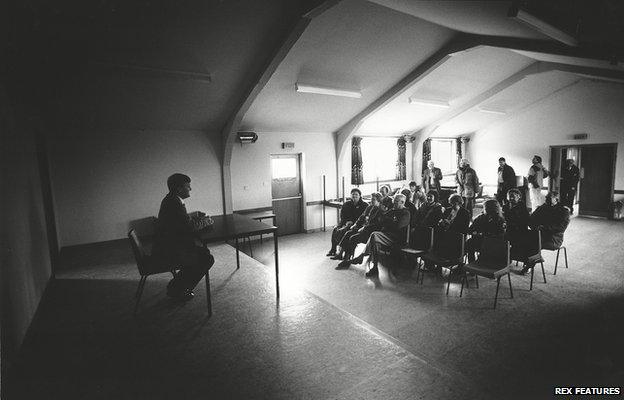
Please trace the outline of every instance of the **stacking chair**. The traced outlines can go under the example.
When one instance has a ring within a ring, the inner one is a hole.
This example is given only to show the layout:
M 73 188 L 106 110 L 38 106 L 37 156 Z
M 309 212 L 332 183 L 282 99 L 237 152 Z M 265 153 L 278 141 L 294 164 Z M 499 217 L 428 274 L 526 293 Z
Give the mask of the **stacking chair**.
M 522 254 L 513 254 L 512 259 L 516 261 L 519 261 L 526 265 L 528 263 L 531 270 L 531 275 L 530 290 L 532 290 L 534 277 L 534 269 L 536 264 L 539 263 L 541 267 L 544 283 L 547 283 L 545 273 L 543 262 L 544 260 L 541 254 L 542 247 L 541 240 L 541 230 L 528 230 L 525 244 L 526 248 Z
M 141 276 L 140 281 L 135 296 L 136 301 L 133 313 L 136 315 L 147 278 L 152 275 L 163 273 L 170 273 L 175 277 L 176 271 L 180 266 L 168 265 L 159 261 L 147 253 L 134 229 L 131 229 L 128 233 L 128 237 L 130 242 L 139 272 Z M 209 314 L 211 314 L 211 301 L 209 279 L 208 271 L 206 271 L 207 300 L 208 304 Z
M 568 268 L 567 250 L 565 246 L 559 246 L 559 247 L 552 249 L 548 248 L 544 248 L 544 250 L 554 251 L 556 250 L 557 251 L 556 258 L 555 267 L 553 275 L 556 275 L 557 271 L 558 262 L 561 249 L 564 252 L 565 268 Z
M 399 258 L 398 255 L 397 249 L 400 249 L 402 251 L 403 248 L 407 246 L 410 240 L 410 232 L 411 230 L 409 224 L 406 228 L 406 234 L 404 243 L 399 243 L 395 246 L 389 247 L 391 246 L 383 246 L 380 250 L 379 255 L 383 256 L 387 258 L 395 261 Z
M 463 274 L 461 283 L 460 298 L 463 294 L 464 282 L 467 282 L 467 274 L 470 273 L 488 278 L 497 280 L 496 294 L 494 301 L 494 310 L 496 307 L 501 277 L 507 275 L 509 283 L 511 298 L 513 298 L 513 291 L 510 276 L 511 263 L 509 242 L 505 241 L 504 239 L 498 238 L 484 237 L 478 259 L 475 262 L 467 264 L 462 267 Z
M 451 269 L 448 278 L 446 293 L 448 295 L 453 271 L 464 264 L 464 257 L 465 235 L 460 233 L 449 231 L 441 231 L 439 230 L 434 232 L 434 237 L 432 249 L 421 257 L 424 261 L 428 261 L 434 265 Z M 424 277 L 424 273 L 421 279 L 421 284 Z
M 405 257 L 414 256 L 417 260 L 432 249 L 433 245 L 434 234 L 433 233 L 434 229 L 430 227 L 417 226 L 412 228 L 407 245 L 401 248 L 401 252 Z M 417 282 L 421 272 L 421 267 L 420 262 L 417 262 Z

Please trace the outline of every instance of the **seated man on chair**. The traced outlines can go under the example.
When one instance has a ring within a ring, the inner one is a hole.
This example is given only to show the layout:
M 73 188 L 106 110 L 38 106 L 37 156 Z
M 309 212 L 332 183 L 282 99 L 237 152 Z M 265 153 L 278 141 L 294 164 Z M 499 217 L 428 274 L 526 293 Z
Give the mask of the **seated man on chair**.
M 439 221 L 438 228 L 447 231 L 455 232 L 464 234 L 468 234 L 468 229 L 470 222 L 470 214 L 463 206 L 463 199 L 459 194 L 454 194 L 449 197 L 450 207 L 445 212 L 443 218 Z
M 426 196 L 426 202 L 419 208 L 416 216 L 413 222 L 414 226 L 418 226 L 433 227 L 437 226 L 440 221 L 443 217 L 444 209 L 439 202 L 439 193 L 435 190 L 430 190 Z
M 471 234 L 471 238 L 467 240 L 465 246 L 469 262 L 474 262 L 476 259 L 475 252 L 480 251 L 484 237 L 489 237 L 504 238 L 506 230 L 506 223 L 500 205 L 497 200 L 491 199 L 485 202 L 483 213 L 476 218 L 469 228 L 469 233 Z
M 332 257 L 336 256 L 336 248 L 338 244 L 342 239 L 344 235 L 362 214 L 369 205 L 361 199 L 361 192 L 358 188 L 351 189 L 351 199 L 347 200 L 342 206 L 340 212 L 340 221 L 334 228 L 332 232 L 331 243 L 331 248 L 326 255 Z
M 538 207 L 531 215 L 531 227 L 535 229 L 540 229 L 542 233 L 542 248 L 549 250 L 557 250 L 563 243 L 564 233 L 570 221 L 570 210 L 559 202 L 559 192 L 552 191 L 547 194 L 545 203 Z
M 383 213 L 380 206 L 382 197 L 380 193 L 372 193 L 371 198 L 371 203 L 364 212 L 345 234 L 339 245 L 341 250 L 344 254 L 344 259 L 348 260 L 352 257 L 356 247 L 360 243 L 366 243 L 371 233 L 381 229 L 381 220 Z M 339 264 L 339 269 L 345 268 L 350 265 L 348 261 L 344 261 Z M 339 260 L 338 256 L 334 258 Z
M 170 176 L 167 181 L 169 192 L 162 200 L 156 226 L 153 250 L 154 257 L 173 267 L 179 267 L 180 271 L 169 283 L 167 289 L 167 295 L 174 298 L 184 300 L 190 300 L 194 295 L 192 291 L 208 270 L 214 263 L 214 259 L 209 250 L 196 243 L 195 232 L 205 228 L 213 223 L 211 218 L 201 213 L 191 217 L 187 213 L 184 200 L 190 197 L 191 188 L 190 184 L 191 180 L 187 175 L 177 173 Z
M 405 195 L 399 194 L 394 197 L 393 208 L 384 213 L 382 217 L 382 227 L 381 231 L 373 232 L 367 242 L 366 247 L 363 253 L 357 257 L 349 261 L 350 264 L 362 264 L 364 256 L 369 256 L 369 262 L 372 262 L 372 268 L 366 273 L 366 277 L 372 277 L 378 275 L 377 265 L 379 260 L 379 254 L 382 247 L 391 248 L 404 242 L 406 237 L 406 231 L 410 222 L 410 215 L 408 210 L 404 207 L 405 201 Z
M 410 213 L 410 224 L 413 225 L 417 216 L 418 211 L 414 203 L 413 203 L 409 200 L 411 193 L 409 189 L 403 189 L 400 193 L 406 197 L 405 206 L 405 207 Z

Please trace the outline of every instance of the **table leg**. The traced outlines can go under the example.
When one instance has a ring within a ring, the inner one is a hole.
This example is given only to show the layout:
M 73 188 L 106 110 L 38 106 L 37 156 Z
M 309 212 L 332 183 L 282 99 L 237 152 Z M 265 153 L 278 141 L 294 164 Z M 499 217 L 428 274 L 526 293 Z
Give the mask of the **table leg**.
M 212 311 L 211 294 L 210 285 L 209 270 L 207 270 L 205 276 L 206 292 L 207 300 L 208 316 L 212 316 Z
M 239 242 L 238 238 L 235 238 L 236 257 L 237 267 L 238 270 L 240 268 L 239 251 Z
M 275 268 L 276 290 L 276 297 L 278 301 L 280 297 L 279 280 L 279 267 L 278 248 L 278 244 L 277 231 L 273 231 L 274 239 L 274 246 Z

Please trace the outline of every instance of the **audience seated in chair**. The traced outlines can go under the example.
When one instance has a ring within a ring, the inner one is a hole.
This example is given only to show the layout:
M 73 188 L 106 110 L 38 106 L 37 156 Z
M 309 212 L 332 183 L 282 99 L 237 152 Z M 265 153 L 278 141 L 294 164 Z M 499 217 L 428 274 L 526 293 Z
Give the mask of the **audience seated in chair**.
M 503 213 L 506 223 L 506 237 L 511 245 L 511 258 L 514 260 L 521 260 L 526 257 L 527 245 L 526 240 L 527 234 L 530 224 L 530 215 L 526 206 L 520 201 L 522 197 L 520 190 L 514 188 L 509 190 L 507 194 L 508 201 L 503 207 Z
M 470 216 L 468 211 L 463 206 L 463 200 L 461 196 L 457 194 L 453 194 L 449 199 L 450 207 L 445 212 L 443 217 L 438 224 L 438 228 L 447 231 L 451 231 L 464 234 L 468 234 L 468 229 L 470 222 Z
M 351 198 L 342 205 L 340 212 L 340 220 L 337 226 L 332 230 L 331 247 L 329 251 L 326 255 L 329 256 L 336 256 L 336 248 L 343 236 L 367 208 L 368 204 L 361 199 L 361 192 L 358 188 L 351 189 Z
M 404 206 L 406 197 L 400 194 L 395 196 L 392 209 L 384 213 L 382 217 L 382 227 L 381 231 L 376 231 L 371 234 L 366 244 L 366 248 L 361 255 L 349 261 L 350 264 L 361 264 L 365 256 L 369 256 L 369 263 L 372 263 L 372 267 L 366 274 L 367 277 L 378 276 L 378 271 L 379 253 L 385 248 L 391 248 L 405 244 L 406 231 L 409 226 L 410 218 L 409 212 Z
M 567 269 L 567 249 L 563 245 L 564 233 L 568 226 L 570 221 L 570 210 L 560 203 L 559 193 L 555 191 L 550 191 L 546 197 L 546 202 L 537 208 L 531 216 L 531 227 L 542 231 L 542 248 L 546 250 L 557 251 L 557 261 L 556 259 L 554 274 L 556 274 L 559 255 L 559 250 L 563 248 L 565 257 L 566 267 Z
M 333 259 L 343 259 L 348 260 L 352 257 L 356 247 L 360 243 L 366 243 L 371 233 L 382 228 L 381 224 L 381 220 L 383 212 L 380 207 L 382 197 L 380 193 L 373 193 L 371 196 L 371 203 L 353 225 L 349 229 L 345 234 L 338 245 L 340 251 Z M 340 266 L 344 266 L 342 262 Z
M 414 221 L 414 226 L 436 227 L 443 216 L 444 210 L 439 201 L 439 193 L 434 190 L 430 190 L 427 194 L 426 199 L 426 203 L 423 204 L 417 212 Z
M 417 185 L 415 181 L 411 181 L 409 184 L 410 195 L 409 199 L 414 205 L 419 210 L 420 206 L 426 202 L 426 196 L 424 191 L 421 187 Z
M 390 195 L 390 187 L 386 185 L 380 187 L 380 192 L 382 196 L 381 205 L 382 211 L 387 211 L 393 208 L 393 199 Z
M 506 230 L 506 224 L 502 214 L 500 204 L 495 200 L 487 200 L 484 204 L 484 212 L 475 219 L 469 229 L 471 237 L 466 244 L 466 248 L 469 262 L 474 262 L 476 259 L 475 252 L 479 251 L 484 237 L 492 237 L 503 238 Z
M 181 174 L 174 174 L 168 178 L 167 183 L 169 192 L 162 201 L 156 226 L 152 256 L 167 265 L 178 265 L 181 269 L 170 282 L 167 289 L 167 294 L 171 297 L 187 301 L 193 297 L 193 289 L 214 263 L 214 259 L 209 250 L 197 243 L 195 232 L 205 228 L 213 223 L 211 218 L 200 213 L 192 217 L 188 215 L 184 202 L 190 195 L 191 188 L 190 184 L 191 180 L 188 176 Z
M 401 194 L 405 196 L 406 200 L 405 203 L 405 207 L 410 213 L 410 225 L 414 226 L 416 217 L 417 217 L 417 209 L 415 205 L 409 200 L 411 193 L 409 189 L 402 189 Z

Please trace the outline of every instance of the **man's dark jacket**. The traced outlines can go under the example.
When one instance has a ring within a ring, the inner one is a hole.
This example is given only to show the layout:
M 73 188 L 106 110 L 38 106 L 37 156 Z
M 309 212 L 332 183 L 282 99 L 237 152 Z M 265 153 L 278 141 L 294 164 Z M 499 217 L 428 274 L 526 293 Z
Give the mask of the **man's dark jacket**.
M 343 205 L 341 209 L 340 216 L 340 226 L 344 226 L 348 221 L 355 223 L 365 210 L 367 208 L 368 204 L 361 199 L 356 205 L 352 200 L 347 200 Z
M 510 165 L 505 164 L 504 166 L 498 168 L 499 173 L 502 168 L 502 179 L 503 177 L 502 187 L 499 182 L 499 191 L 502 195 L 506 195 L 507 191 L 511 189 L 516 187 L 516 177 L 514 169 Z
M 194 232 L 208 226 L 204 219 L 192 219 L 188 214 L 186 208 L 181 199 L 174 194 L 169 193 L 162 200 L 155 232 L 153 251 L 154 257 L 160 258 L 164 261 L 169 262 L 176 262 L 182 253 L 194 251 L 196 244 L 196 236 Z
M 460 207 L 455 216 L 450 222 L 450 224 L 446 230 L 449 231 L 458 233 L 467 234 L 470 221 L 470 214 L 464 207 Z M 453 209 L 454 208 L 450 208 L 445 211 L 444 215 L 444 219 L 450 220 Z
M 513 235 L 522 234 L 526 232 L 531 222 L 530 219 L 530 215 L 527 208 L 523 203 L 519 203 L 513 206 L 509 203 L 503 206 L 503 212 L 507 225 L 507 233 L 513 236 Z
M 531 216 L 531 225 L 534 227 L 542 226 L 542 248 L 550 250 L 554 250 L 558 248 L 562 245 L 564 237 L 564 233 L 570 221 L 570 213 L 568 209 L 561 204 L 551 206 L 547 204 L 543 204 L 536 209 Z
M 579 181 L 580 177 L 580 170 L 576 165 L 572 165 L 570 169 L 564 168 L 561 173 L 561 187 L 566 189 L 571 188 L 575 189 Z
M 382 217 L 382 231 L 397 241 L 401 241 L 405 240 L 407 232 L 407 228 L 410 222 L 410 212 L 405 208 L 400 209 L 392 209 L 385 212 Z

